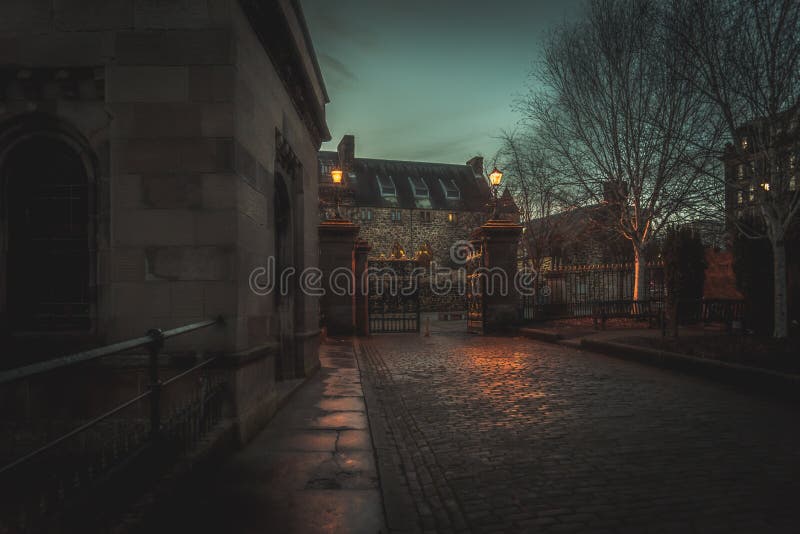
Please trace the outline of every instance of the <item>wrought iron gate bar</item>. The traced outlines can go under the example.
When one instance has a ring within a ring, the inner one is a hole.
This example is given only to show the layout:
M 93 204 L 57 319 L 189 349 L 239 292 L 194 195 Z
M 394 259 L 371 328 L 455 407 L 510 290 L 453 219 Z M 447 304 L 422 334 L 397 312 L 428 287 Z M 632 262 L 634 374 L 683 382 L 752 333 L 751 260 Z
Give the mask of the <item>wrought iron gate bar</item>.
M 419 263 L 413 260 L 395 259 L 374 259 L 368 261 L 368 311 L 369 333 L 412 333 L 420 331 L 420 320 L 419 289 L 415 271 Z

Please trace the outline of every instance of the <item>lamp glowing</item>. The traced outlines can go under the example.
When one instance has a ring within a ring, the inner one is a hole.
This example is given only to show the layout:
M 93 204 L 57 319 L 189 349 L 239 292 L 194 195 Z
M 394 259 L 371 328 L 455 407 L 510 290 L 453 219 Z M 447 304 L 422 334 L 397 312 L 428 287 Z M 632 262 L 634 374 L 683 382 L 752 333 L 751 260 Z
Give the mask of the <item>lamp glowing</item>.
M 338 169 L 335 169 L 331 171 L 331 176 L 333 183 L 337 185 L 342 183 L 343 175 L 343 171 Z
M 489 179 L 492 187 L 498 187 L 502 181 L 503 173 L 495 167 L 491 174 L 489 175 Z

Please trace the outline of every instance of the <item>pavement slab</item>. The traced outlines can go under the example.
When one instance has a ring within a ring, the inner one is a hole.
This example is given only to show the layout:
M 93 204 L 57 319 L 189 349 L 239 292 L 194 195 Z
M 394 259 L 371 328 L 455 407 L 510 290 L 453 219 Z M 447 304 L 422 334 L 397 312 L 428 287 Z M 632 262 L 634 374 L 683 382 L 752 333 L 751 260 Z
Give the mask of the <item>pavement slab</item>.
M 381 494 L 361 383 L 352 343 L 348 339 L 320 346 L 321 370 L 295 393 L 268 425 L 251 443 L 218 466 L 198 478 L 189 491 L 159 505 L 157 522 L 146 526 L 146 533 L 184 532 L 237 534 L 264 533 L 354 533 L 377 534 L 386 532 Z

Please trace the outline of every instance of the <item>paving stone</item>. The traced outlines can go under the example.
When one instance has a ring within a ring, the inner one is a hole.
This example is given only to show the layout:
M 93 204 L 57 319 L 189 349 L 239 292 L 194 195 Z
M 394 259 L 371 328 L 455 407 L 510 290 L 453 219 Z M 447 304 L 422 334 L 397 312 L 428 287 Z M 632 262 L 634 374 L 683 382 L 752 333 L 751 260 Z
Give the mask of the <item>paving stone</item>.
M 428 338 L 386 334 L 359 341 L 358 356 L 372 433 L 380 444 L 377 453 L 385 504 L 397 515 L 404 514 L 434 532 L 450 528 L 437 520 L 446 514 L 452 528 L 480 532 L 672 532 L 700 531 L 789 532 L 800 522 L 800 510 L 792 502 L 800 492 L 800 434 L 794 407 L 771 399 L 755 397 L 700 379 L 565 347 L 517 338 L 473 337 L 456 333 L 441 333 Z

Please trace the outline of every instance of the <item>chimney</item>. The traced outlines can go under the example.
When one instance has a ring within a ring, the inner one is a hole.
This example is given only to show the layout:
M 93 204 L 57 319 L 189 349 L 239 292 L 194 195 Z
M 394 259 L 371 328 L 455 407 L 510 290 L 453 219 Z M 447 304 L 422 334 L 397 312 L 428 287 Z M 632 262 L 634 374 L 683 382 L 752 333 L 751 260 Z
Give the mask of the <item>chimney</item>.
M 348 172 L 352 170 L 354 161 L 355 141 L 353 135 L 344 135 L 337 147 L 337 150 L 342 171 Z
M 483 168 L 484 158 L 481 156 L 475 156 L 465 163 L 472 168 L 475 177 L 484 177 L 484 166 Z

